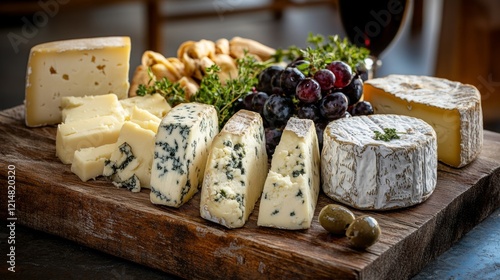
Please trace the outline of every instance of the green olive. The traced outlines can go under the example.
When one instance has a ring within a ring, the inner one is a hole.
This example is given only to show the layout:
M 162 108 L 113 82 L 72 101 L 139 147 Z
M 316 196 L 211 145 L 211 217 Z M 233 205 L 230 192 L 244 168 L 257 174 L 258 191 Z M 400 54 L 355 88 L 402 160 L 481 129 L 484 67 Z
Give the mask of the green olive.
M 336 234 L 344 234 L 348 226 L 352 223 L 355 218 L 354 214 L 347 208 L 340 205 L 333 204 L 329 204 L 322 208 L 322 210 L 320 211 L 318 219 L 321 226 L 326 230 L 331 233 Z
M 377 242 L 381 234 L 381 230 L 377 220 L 370 216 L 362 215 L 363 216 L 356 217 L 347 229 L 346 234 L 350 241 L 353 246 L 360 249 L 364 249 L 372 245 Z

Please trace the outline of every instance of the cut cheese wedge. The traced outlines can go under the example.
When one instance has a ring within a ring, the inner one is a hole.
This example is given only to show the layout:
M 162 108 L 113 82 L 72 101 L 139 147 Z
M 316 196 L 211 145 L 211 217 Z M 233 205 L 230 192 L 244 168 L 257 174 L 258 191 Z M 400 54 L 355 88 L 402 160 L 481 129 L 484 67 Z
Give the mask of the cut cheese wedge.
M 111 155 L 116 148 L 116 143 L 111 143 L 113 144 L 108 144 L 97 147 L 93 147 L 85 148 L 78 150 L 74 153 L 74 158 L 71 167 L 71 171 L 79 177 L 84 182 L 98 177 L 103 175 L 103 171 L 104 167 L 106 161 L 110 159 Z
M 31 50 L 28 62 L 26 78 L 25 107 L 25 117 L 26 125 L 32 127 L 60 123 L 62 119 L 60 107 L 61 97 L 66 96 L 101 95 L 111 93 L 116 94 L 119 99 L 127 98 L 129 85 L 128 77 L 129 73 L 130 43 L 130 37 L 102 37 L 100 38 L 89 38 L 50 42 L 34 46 Z
M 200 103 L 181 103 L 173 108 L 162 120 L 155 138 L 154 157 L 152 166 L 150 199 L 153 204 L 165 205 L 172 207 L 179 207 L 191 199 L 201 186 L 207 158 L 212 141 L 219 131 L 217 113 L 214 106 Z
M 410 116 L 422 119 L 432 126 L 436 130 L 438 141 L 438 157 L 440 161 L 450 166 L 459 168 L 466 165 L 475 159 L 482 150 L 483 142 L 483 125 L 480 93 L 475 87 L 444 79 L 422 76 L 391 75 L 386 77 L 368 80 L 364 85 L 364 99 L 370 102 L 376 114 L 397 114 Z
M 316 206 L 320 188 L 320 157 L 318 141 L 315 126 L 312 120 L 291 117 L 288 121 L 272 159 L 271 167 L 266 179 L 260 203 L 258 221 L 258 225 L 263 226 L 294 230 L 310 228 Z
M 200 211 L 201 217 L 229 228 L 238 228 L 244 226 L 255 206 L 256 202 L 261 194 L 267 171 L 267 164 L 268 160 L 265 145 L 263 121 L 260 114 L 245 110 L 240 110 L 230 118 L 221 131 L 213 140 L 205 171 L 200 203 Z

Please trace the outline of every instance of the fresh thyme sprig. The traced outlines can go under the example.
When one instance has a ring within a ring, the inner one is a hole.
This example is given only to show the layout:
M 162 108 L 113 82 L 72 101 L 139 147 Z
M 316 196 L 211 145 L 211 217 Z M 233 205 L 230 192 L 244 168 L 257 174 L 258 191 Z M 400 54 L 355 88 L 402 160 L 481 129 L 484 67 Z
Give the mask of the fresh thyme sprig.
M 384 128 L 383 131 L 385 133 L 383 133 L 379 131 L 374 131 L 375 134 L 374 139 L 376 140 L 380 140 L 388 142 L 389 141 L 395 139 L 400 139 L 400 138 L 395 128 Z
M 273 58 L 277 61 L 303 59 L 309 61 L 309 72 L 313 73 L 319 69 L 324 68 L 324 66 L 333 61 L 338 60 L 342 61 L 350 65 L 354 69 L 357 65 L 365 60 L 369 55 L 369 50 L 365 48 L 357 46 L 349 42 L 347 38 L 342 39 L 337 35 L 328 36 L 325 41 L 325 37 L 321 35 L 314 35 L 310 33 L 307 39 L 309 46 L 304 49 L 292 46 L 287 49 L 278 49 Z

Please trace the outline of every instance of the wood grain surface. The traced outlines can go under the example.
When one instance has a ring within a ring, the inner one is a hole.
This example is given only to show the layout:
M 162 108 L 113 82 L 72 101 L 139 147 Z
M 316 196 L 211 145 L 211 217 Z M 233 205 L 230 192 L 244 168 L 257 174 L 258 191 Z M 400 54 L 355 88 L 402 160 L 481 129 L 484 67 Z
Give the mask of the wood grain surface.
M 291 231 L 257 227 L 258 204 L 244 228 L 230 230 L 200 218 L 199 211 L 199 194 L 178 210 L 154 205 L 149 201 L 149 190 L 134 193 L 117 188 L 104 178 L 84 183 L 55 157 L 55 127 L 27 128 L 24 124 L 24 107 L 20 106 L 0 112 L 0 177 L 2 182 L 0 200 L 3 209 L 7 209 L 7 166 L 14 165 L 16 174 L 15 212 L 17 223 L 71 240 L 92 248 L 185 278 L 209 279 L 404 279 L 413 276 L 429 262 L 449 248 L 467 232 L 500 206 L 500 134 L 485 131 L 485 146 L 478 159 L 464 168 L 456 169 L 439 165 L 437 189 L 423 204 L 405 209 L 384 212 L 352 211 L 356 214 L 370 214 L 378 220 L 383 232 L 379 241 L 364 251 L 350 248 L 347 238 L 330 235 L 316 222 L 320 208 L 334 202 L 321 193 L 312 226 L 309 230 Z M 7 219 L 7 211 L 1 210 L 2 219 Z

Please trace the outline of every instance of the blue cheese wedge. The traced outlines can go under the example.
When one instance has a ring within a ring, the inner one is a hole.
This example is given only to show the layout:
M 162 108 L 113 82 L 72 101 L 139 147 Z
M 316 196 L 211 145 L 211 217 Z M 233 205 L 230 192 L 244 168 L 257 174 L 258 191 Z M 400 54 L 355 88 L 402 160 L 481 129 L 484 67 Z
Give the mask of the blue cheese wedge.
M 199 103 L 183 103 L 174 107 L 162 120 L 155 138 L 154 156 L 151 175 L 151 189 L 150 198 L 152 203 L 174 207 L 179 207 L 188 201 L 198 191 L 201 186 L 207 158 L 212 141 L 219 131 L 217 112 L 213 106 Z
M 143 128 L 137 124 L 127 120 L 123 125 L 116 143 L 116 148 L 111 155 L 110 159 L 105 161 L 105 165 L 103 171 L 103 176 L 110 176 L 117 187 L 125 187 L 133 192 L 139 192 L 142 187 L 149 188 L 150 184 L 155 134 L 153 131 Z
M 406 116 L 377 114 L 368 116 L 362 116 L 340 119 L 329 123 L 324 132 L 321 168 L 322 172 L 323 190 L 326 195 L 337 201 L 358 209 L 375 210 L 386 210 L 407 207 L 423 202 L 431 195 L 435 188 L 437 180 L 437 140 L 436 133 L 432 127 L 421 119 Z M 398 138 L 378 140 L 377 134 L 388 135 L 383 129 L 394 129 Z
M 273 156 L 270 169 L 266 179 L 260 202 L 258 221 L 258 225 L 262 226 L 293 230 L 306 229 L 310 227 L 316 206 L 320 188 L 320 152 L 314 122 L 307 119 L 300 119 L 292 117 L 288 121 L 278 145 Z
M 262 191 L 267 170 L 268 159 L 266 154 L 263 121 L 258 113 L 245 110 L 240 110 L 230 118 L 221 131 L 214 139 L 207 162 L 201 194 L 200 207 L 201 217 L 229 228 L 238 228 L 244 226 L 256 203 Z

